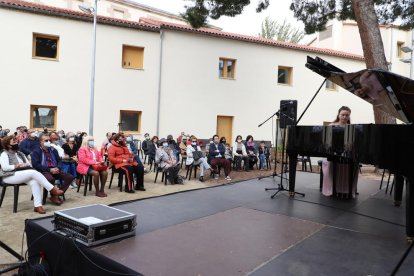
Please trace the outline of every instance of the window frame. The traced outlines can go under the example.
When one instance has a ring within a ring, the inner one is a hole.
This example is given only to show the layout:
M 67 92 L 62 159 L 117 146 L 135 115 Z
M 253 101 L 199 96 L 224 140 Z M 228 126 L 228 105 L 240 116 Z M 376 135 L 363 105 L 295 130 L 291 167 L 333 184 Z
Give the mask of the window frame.
M 293 86 L 293 67 L 287 66 L 278 65 L 277 76 L 277 83 L 278 85 Z M 279 71 L 280 69 L 284 69 L 288 71 L 288 83 L 280 83 L 279 80 Z
M 134 110 L 120 110 L 119 113 L 119 124 L 121 123 L 122 115 L 123 112 L 130 113 L 137 113 L 138 115 L 138 122 L 137 131 L 129 130 L 122 130 L 122 126 L 120 124 L 119 127 L 119 131 L 124 133 L 128 135 L 131 134 L 141 134 L 142 115 L 142 111 Z
M 126 44 L 122 44 L 122 50 L 121 63 L 121 67 L 124 69 L 140 70 L 144 70 L 144 63 L 145 47 L 142 46 L 138 46 Z M 125 48 L 132 48 L 141 49 L 142 51 L 142 68 L 135 67 L 124 65 L 124 59 L 125 55 L 124 54 Z
M 405 43 L 401 41 L 397 41 L 397 49 L 396 54 L 397 52 L 397 58 L 402 58 L 404 54 L 404 52 L 402 50 L 402 46 L 403 48 Z
M 125 19 L 125 10 L 122 10 L 118 8 L 113 8 L 113 17 L 116 18 L 118 17 L 115 17 L 115 14 L 118 13 L 121 13 L 122 14 L 122 18 L 120 19 Z
M 236 65 L 237 59 L 221 57 L 219 57 L 219 77 L 220 79 L 235 80 L 235 75 L 236 75 L 235 71 L 236 69 Z M 227 67 L 226 65 L 228 61 L 232 61 L 232 76 L 230 77 L 228 77 L 228 72 Z M 220 75 L 220 61 L 223 61 L 223 76 Z
M 37 128 L 38 127 L 34 127 L 34 118 L 33 114 L 34 108 L 47 108 L 54 109 L 53 128 L 51 129 L 56 130 L 57 128 L 57 114 L 58 108 L 57 106 L 45 105 L 32 105 L 31 103 L 30 108 L 30 115 L 29 113 L 30 119 L 30 128 L 38 130 L 43 130 L 43 127 Z M 48 129 L 50 129 L 49 127 Z
M 33 32 L 32 35 L 32 58 L 35 59 L 45 60 L 54 61 L 59 61 L 60 40 L 60 37 L 56 35 L 45 34 L 41 33 Z M 56 58 L 51 58 L 39 56 L 36 56 L 36 38 L 38 38 L 38 37 L 42 38 L 51 39 L 56 39 L 57 41 L 57 47 L 56 54 Z
M 333 25 L 328 25 L 330 26 L 325 26 L 327 27 L 323 30 L 319 32 L 318 39 L 319 41 L 323 41 L 323 40 L 331 38 L 333 35 Z

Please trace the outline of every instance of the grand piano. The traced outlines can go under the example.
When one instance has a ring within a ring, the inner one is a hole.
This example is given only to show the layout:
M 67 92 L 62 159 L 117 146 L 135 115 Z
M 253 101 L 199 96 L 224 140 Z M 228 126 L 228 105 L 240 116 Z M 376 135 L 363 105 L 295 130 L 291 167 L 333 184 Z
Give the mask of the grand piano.
M 408 240 L 412 241 L 414 237 L 414 124 L 414 81 L 410 79 L 387 71 L 367 69 L 351 73 L 347 73 L 318 57 L 314 58 L 308 57 L 306 65 L 311 70 L 370 103 L 399 120 L 401 124 L 350 124 L 345 127 L 331 126 L 300 126 L 296 125 L 288 126 L 288 138 L 286 151 L 289 158 L 289 194 L 294 197 L 297 159 L 297 155 L 321 157 L 357 165 L 361 163 L 375 165 L 380 168 L 388 170 L 395 175 L 395 186 L 394 199 L 397 206 L 401 203 L 404 183 L 406 183 L 406 232 Z M 350 174 L 355 173 L 350 170 Z M 353 179 L 351 174 L 349 179 Z

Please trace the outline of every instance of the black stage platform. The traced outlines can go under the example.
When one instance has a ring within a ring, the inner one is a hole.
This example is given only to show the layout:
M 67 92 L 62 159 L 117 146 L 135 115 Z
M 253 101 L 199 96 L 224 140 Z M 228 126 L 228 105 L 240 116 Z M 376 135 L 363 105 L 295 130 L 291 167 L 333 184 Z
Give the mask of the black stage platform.
M 270 200 L 271 191 L 265 193 L 264 188 L 276 185 L 272 178 L 246 181 L 229 185 L 174 194 L 115 205 L 120 209 L 137 214 L 138 224 L 137 236 L 92 248 L 76 247 L 70 239 L 48 232 L 53 229 L 51 217 L 35 220 L 28 220 L 26 229 L 31 255 L 43 249 L 55 275 L 117 275 L 140 275 L 258 275 L 389 275 L 398 267 L 397 275 L 414 275 L 414 250 L 409 251 L 405 236 L 405 209 L 393 207 L 393 198 L 378 190 L 379 181 L 361 177 L 358 186 L 359 196 L 353 200 L 343 200 L 324 197 L 319 192 L 319 174 L 297 173 L 296 190 L 307 194 L 292 201 L 286 194 L 280 194 Z M 401 262 L 407 251 L 409 255 Z

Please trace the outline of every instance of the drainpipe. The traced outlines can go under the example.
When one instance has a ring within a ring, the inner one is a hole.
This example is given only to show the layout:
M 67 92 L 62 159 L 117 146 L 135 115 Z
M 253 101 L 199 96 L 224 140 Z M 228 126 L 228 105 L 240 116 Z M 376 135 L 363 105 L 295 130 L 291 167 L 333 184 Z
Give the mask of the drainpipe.
M 394 58 L 393 54 L 394 44 L 394 29 L 392 25 L 391 24 L 390 30 L 391 28 L 391 33 L 390 52 L 389 67 L 389 71 L 392 71 L 393 58 Z
M 159 136 L 160 126 L 160 114 L 161 108 L 160 110 L 161 100 L 161 94 L 162 70 L 162 62 L 163 48 L 163 44 L 164 32 L 161 28 L 160 33 L 160 44 L 159 63 L 159 67 L 158 86 L 158 95 L 157 112 L 156 131 L 156 136 Z

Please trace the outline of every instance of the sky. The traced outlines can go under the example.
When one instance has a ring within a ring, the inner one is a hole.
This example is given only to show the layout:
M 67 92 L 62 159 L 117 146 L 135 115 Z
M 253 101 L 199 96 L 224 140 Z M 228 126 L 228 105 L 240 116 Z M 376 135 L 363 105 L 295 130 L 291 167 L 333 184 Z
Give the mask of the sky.
M 264 11 L 260 13 L 255 12 L 258 0 L 251 0 L 251 4 L 245 8 L 242 14 L 235 17 L 222 17 L 218 20 L 214 20 L 210 19 L 209 24 L 211 24 L 223 28 L 223 31 L 256 36 L 260 31 L 262 23 L 265 17 L 270 16 L 274 19 L 282 22 L 285 19 L 296 27 L 303 29 L 303 24 L 295 19 L 292 12 L 289 8 L 292 0 L 270 0 L 270 6 Z M 186 4 L 191 5 L 191 1 L 181 0 L 133 0 L 133 1 L 177 14 L 186 11 L 184 7 Z

